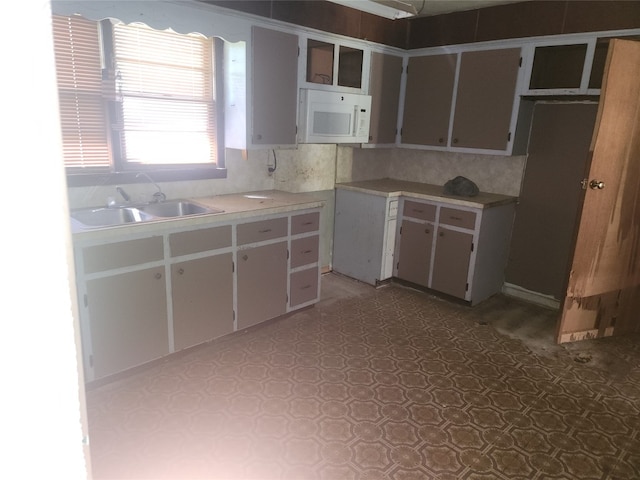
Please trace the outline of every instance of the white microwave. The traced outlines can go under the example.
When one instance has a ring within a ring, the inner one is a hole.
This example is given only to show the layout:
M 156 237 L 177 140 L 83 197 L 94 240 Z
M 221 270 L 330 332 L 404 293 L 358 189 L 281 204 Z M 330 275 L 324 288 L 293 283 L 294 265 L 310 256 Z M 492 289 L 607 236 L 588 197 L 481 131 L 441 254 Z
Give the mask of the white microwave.
M 369 139 L 371 96 L 367 95 L 305 89 L 300 89 L 300 96 L 299 124 L 298 133 L 298 143 L 367 143 Z

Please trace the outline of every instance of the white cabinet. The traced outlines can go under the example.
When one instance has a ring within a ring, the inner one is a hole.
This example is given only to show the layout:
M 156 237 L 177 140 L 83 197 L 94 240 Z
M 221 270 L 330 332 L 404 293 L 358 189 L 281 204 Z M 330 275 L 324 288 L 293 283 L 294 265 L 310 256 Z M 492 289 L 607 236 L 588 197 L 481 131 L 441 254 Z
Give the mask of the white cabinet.
M 500 153 L 511 153 L 515 120 L 517 116 L 516 87 L 520 72 L 520 48 L 490 49 L 409 57 L 400 143 L 407 145 L 421 145 L 427 147 L 457 151 L 470 149 Z
M 79 278 L 86 280 L 80 284 L 81 306 L 84 319 L 82 323 L 85 363 L 96 378 L 107 376 L 169 354 L 169 343 L 167 327 L 168 314 L 167 309 L 165 268 L 162 264 L 163 254 L 163 238 L 156 236 L 87 247 L 76 257 L 80 273 Z
M 181 229 L 166 221 L 166 229 L 154 235 L 135 237 L 136 227 L 123 228 L 91 241 L 76 242 L 76 263 L 85 368 L 87 381 L 94 381 L 157 359 L 174 352 L 197 345 L 316 303 L 320 295 L 320 209 L 314 208 L 226 221 L 216 221 Z
M 400 279 L 465 300 L 473 305 L 500 291 L 504 282 L 504 269 L 506 265 L 515 207 L 514 202 L 485 208 L 476 208 L 411 198 L 403 198 L 401 225 L 398 235 L 397 244 L 398 255 L 395 274 Z
M 369 93 L 372 97 L 369 144 L 395 144 L 396 140 L 398 112 L 402 73 L 402 57 L 383 53 L 372 52 L 369 85 Z
M 320 215 L 318 211 L 291 216 L 291 223 L 290 266 L 289 273 L 289 310 L 299 308 L 317 302 L 320 296 L 320 269 L 319 260 L 320 238 L 319 230 L 320 226 Z
M 237 294 L 238 310 L 237 328 L 242 329 L 286 313 L 287 303 L 287 257 L 288 217 L 279 218 L 250 222 L 241 224 L 236 227 L 238 245 L 237 258 Z
M 390 278 L 392 273 L 398 199 L 384 195 L 378 195 L 338 188 L 336 192 L 336 206 L 334 224 L 333 270 L 337 272 L 373 285 Z
M 221 226 L 173 233 L 168 236 L 171 259 L 171 294 L 172 302 L 174 347 L 176 351 L 214 339 L 232 332 L 234 328 L 233 281 L 233 262 L 231 249 L 232 241 L 232 229 L 230 225 Z
M 276 145 L 296 145 L 298 53 L 298 37 L 293 34 L 253 26 L 252 31 L 252 87 L 251 144 L 258 146 Z

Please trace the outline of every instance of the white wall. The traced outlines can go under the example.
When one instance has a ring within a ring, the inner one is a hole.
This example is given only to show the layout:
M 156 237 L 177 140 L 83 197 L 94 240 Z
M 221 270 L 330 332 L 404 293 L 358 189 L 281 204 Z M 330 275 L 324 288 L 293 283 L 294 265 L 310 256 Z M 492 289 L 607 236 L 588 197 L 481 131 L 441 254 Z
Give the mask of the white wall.
M 10 66 L 14 74 L 4 76 L 3 85 L 7 92 L 2 101 L 4 119 L 2 130 L 4 155 L 9 160 L 3 164 L 4 194 L 14 208 L 4 209 L 3 220 L 5 228 L 0 240 L 6 274 L 2 289 L 2 347 L 0 351 L 0 373 L 3 391 L 0 413 L 0 442 L 3 446 L 0 478 L 27 479 L 63 478 L 68 479 L 86 479 L 88 457 L 83 456 L 83 437 L 86 433 L 83 380 L 79 356 L 79 331 L 70 232 L 62 155 L 53 52 L 50 5 L 48 0 L 28 0 L 5 5 L 14 21 L 6 22 L 0 30 L 3 65 Z M 29 38 L 14 49 L 16 38 Z

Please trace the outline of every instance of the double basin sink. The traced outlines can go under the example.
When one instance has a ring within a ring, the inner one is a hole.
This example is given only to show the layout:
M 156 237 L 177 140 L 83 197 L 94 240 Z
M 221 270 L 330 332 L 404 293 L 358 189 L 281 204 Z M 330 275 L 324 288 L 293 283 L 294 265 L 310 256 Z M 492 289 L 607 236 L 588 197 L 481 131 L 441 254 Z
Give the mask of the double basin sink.
M 82 229 L 115 226 L 137 223 L 163 219 L 188 216 L 208 214 L 223 213 L 224 210 L 209 207 L 187 200 L 170 200 L 162 202 L 137 205 L 126 205 L 110 207 L 87 208 L 72 210 L 70 214 L 73 223 L 77 224 Z

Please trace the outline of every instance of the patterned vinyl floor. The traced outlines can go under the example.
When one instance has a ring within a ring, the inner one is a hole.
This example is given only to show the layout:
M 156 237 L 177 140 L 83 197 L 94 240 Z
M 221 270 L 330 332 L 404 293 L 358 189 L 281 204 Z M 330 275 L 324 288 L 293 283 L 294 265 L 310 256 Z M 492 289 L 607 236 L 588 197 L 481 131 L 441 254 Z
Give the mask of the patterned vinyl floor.
M 571 347 L 528 348 L 527 343 L 492 326 L 492 311 L 504 314 L 500 308 L 466 307 L 395 285 L 374 289 L 331 274 L 323 276 L 323 291 L 344 291 L 306 310 L 195 349 L 105 385 L 91 388 L 87 394 L 93 471 L 95 479 L 332 479 L 636 479 L 640 478 L 640 337 L 606 339 Z M 586 347 L 599 362 L 587 362 Z M 528 305 L 521 312 L 533 312 Z

